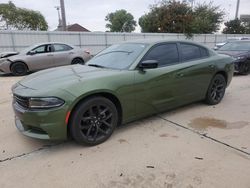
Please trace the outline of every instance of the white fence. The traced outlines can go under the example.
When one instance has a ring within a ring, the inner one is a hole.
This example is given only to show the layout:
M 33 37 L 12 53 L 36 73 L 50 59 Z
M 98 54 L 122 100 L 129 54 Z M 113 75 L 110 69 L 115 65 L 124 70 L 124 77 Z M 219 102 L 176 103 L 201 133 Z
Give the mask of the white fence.
M 97 53 L 110 45 L 124 41 L 140 39 L 180 39 L 184 40 L 186 39 L 185 35 L 181 34 L 163 33 L 120 33 L 98 32 L 52 32 L 30 31 L 0 31 L 0 52 L 7 51 L 19 51 L 26 47 L 27 47 L 36 43 L 47 42 L 63 42 L 78 46 L 82 48 L 86 48 L 90 50 L 93 54 Z M 220 34 L 202 34 L 200 35 L 194 35 L 194 37 L 188 40 L 191 40 L 202 43 L 212 48 L 216 43 L 225 41 L 229 37 L 240 37 L 245 36 L 250 37 L 250 35 L 230 34 L 232 35 Z

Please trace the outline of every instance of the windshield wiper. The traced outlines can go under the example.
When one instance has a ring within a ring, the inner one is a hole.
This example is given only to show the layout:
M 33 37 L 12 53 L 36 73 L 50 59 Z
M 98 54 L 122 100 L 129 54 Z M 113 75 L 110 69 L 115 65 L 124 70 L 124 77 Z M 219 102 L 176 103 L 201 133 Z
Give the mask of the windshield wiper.
M 105 68 L 107 67 L 101 66 L 103 65 L 93 64 L 88 64 L 88 66 L 91 66 L 99 68 Z

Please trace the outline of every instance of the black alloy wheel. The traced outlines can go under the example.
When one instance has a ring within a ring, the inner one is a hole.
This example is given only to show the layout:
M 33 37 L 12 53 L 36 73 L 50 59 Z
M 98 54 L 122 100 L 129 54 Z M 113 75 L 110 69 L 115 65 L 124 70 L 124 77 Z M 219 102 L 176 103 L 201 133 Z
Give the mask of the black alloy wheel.
M 80 58 L 75 58 L 73 59 L 71 64 L 84 64 L 84 60 L 83 60 Z
M 28 69 L 26 65 L 24 63 L 20 62 L 16 62 L 12 65 L 11 66 L 11 71 L 13 75 L 18 76 L 22 76 L 27 74 Z
M 220 103 L 220 102 L 223 98 L 225 93 L 226 87 L 226 81 L 224 76 L 220 74 L 216 74 L 218 75 L 215 75 L 210 84 L 206 95 L 206 100 L 205 98 L 206 103 L 210 105 L 214 105 Z
M 105 141 L 110 137 L 118 123 L 118 113 L 115 105 L 111 101 L 106 98 L 102 97 L 93 97 L 86 100 L 76 107 L 76 109 L 73 113 L 70 122 L 69 127 L 70 125 L 70 131 L 71 135 L 78 143 L 90 145 L 96 145 L 101 143 Z

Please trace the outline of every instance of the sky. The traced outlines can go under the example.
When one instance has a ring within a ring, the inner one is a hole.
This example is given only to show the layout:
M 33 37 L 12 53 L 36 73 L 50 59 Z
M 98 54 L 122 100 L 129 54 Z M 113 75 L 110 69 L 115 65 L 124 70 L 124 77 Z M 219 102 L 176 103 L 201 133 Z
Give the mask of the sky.
M 67 24 L 71 24 L 78 23 L 87 29 L 91 31 L 106 31 L 105 25 L 106 25 L 105 17 L 108 13 L 113 12 L 120 9 L 124 9 L 131 13 L 134 17 L 137 22 L 140 17 L 141 16 L 149 11 L 149 6 L 159 1 L 160 0 L 107 0 L 103 1 L 99 0 L 65 0 L 66 20 Z M 47 21 L 49 26 L 49 30 L 55 30 L 58 24 L 58 15 L 55 6 L 59 6 L 61 0 L 11 0 L 15 5 L 19 7 L 31 9 L 41 12 L 45 17 Z M 226 13 L 224 20 L 226 21 L 234 18 L 235 14 L 237 0 L 214 0 L 213 3 L 215 5 L 220 5 L 222 9 L 224 9 Z M 240 0 L 239 14 L 250 14 L 250 0 Z M 195 0 L 195 4 L 199 3 L 210 2 L 203 0 Z M 0 3 L 6 3 L 10 0 L 0 0 Z M 140 32 L 140 28 L 138 25 L 135 32 Z

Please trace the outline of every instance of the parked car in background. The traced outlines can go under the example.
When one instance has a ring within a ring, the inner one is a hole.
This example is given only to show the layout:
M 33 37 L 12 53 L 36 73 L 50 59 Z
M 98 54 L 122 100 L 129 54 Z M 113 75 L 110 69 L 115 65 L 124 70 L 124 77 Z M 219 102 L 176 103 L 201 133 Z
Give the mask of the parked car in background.
M 19 53 L 17 52 L 4 52 L 0 53 L 0 58 L 6 58 L 11 56 L 16 55 Z
M 79 65 L 67 66 L 41 71 L 28 76 L 16 84 L 12 87 L 13 97 L 13 106 L 16 117 L 15 119 L 17 128 L 26 136 L 42 139 L 67 139 L 67 135 L 71 135 L 77 142 L 90 145 L 100 144 L 109 138 L 117 125 L 125 123 L 147 116 L 161 112 L 196 101 L 204 100 L 207 104 L 212 105 L 218 104 L 223 98 L 226 88 L 230 84 L 233 74 L 233 59 L 226 55 L 220 55 L 200 44 L 184 41 L 147 41 L 143 40 L 114 45 L 104 50 L 91 59 L 86 65 Z
M 6 53 L 2 53 L 2 58 L 0 58 L 0 72 L 7 73 L 11 73 L 18 76 L 27 74 L 27 72 L 35 71 L 49 68 L 54 67 L 73 64 L 83 64 L 87 62 L 91 57 L 91 55 L 89 51 L 67 44 L 53 42 L 55 43 L 45 43 L 37 44 L 33 46 L 27 48 L 19 53 L 10 52 Z
M 226 41 L 219 43 L 215 44 L 214 50 L 217 50 L 227 43 L 229 42 L 243 40 L 250 40 L 250 37 L 229 37 Z
M 220 48 L 217 52 L 221 54 L 225 54 L 231 56 L 235 59 L 234 62 L 235 71 L 241 74 L 249 74 L 250 70 L 250 40 L 246 40 L 244 41 L 239 41 L 229 42 Z

